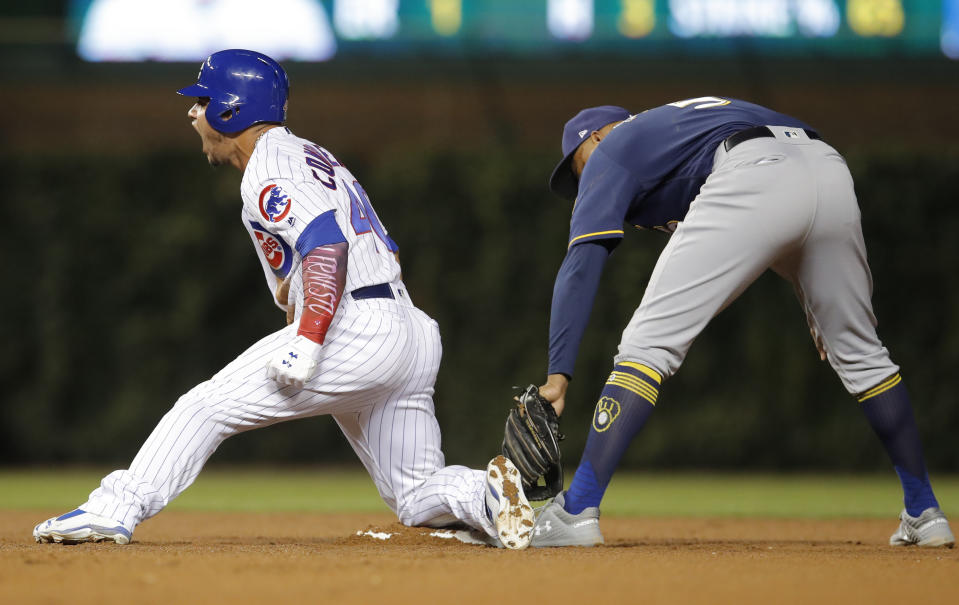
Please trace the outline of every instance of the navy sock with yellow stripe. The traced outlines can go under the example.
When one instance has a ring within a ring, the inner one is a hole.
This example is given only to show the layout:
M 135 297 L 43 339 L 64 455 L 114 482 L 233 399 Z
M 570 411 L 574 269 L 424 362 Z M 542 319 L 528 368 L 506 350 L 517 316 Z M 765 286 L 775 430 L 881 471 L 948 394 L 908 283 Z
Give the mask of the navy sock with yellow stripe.
M 629 362 L 623 362 L 615 366 L 602 392 L 596 407 L 582 458 L 565 497 L 565 511 L 576 514 L 589 507 L 598 507 L 621 457 L 632 440 L 644 425 L 654 407 L 658 394 L 661 378 L 658 373 L 643 365 Z
M 903 487 L 905 508 L 911 516 L 918 516 L 928 507 L 939 507 L 929 480 L 922 452 L 921 443 L 908 393 L 900 375 L 896 374 L 858 397 L 861 407 L 874 431 L 878 436 L 892 461 Z

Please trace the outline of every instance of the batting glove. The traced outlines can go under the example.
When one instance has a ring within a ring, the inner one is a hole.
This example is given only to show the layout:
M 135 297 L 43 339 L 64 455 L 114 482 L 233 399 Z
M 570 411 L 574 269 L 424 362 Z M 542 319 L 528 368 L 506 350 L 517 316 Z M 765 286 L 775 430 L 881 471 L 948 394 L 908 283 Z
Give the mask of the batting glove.
M 322 347 L 318 344 L 302 335 L 298 335 L 285 347 L 281 348 L 273 358 L 267 363 L 267 376 L 281 384 L 302 388 L 314 375 Z

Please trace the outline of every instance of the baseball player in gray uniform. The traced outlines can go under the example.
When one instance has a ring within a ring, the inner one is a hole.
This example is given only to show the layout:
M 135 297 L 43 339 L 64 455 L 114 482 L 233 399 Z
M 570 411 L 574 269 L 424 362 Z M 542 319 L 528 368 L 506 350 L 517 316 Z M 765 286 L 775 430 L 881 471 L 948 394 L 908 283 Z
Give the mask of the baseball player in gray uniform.
M 930 484 L 909 396 L 899 371 L 877 335 L 871 301 L 872 285 L 852 178 L 841 155 L 804 122 L 759 106 L 732 98 L 702 97 L 674 102 L 635 115 L 620 107 L 604 106 L 583 110 L 566 124 L 562 140 L 563 159 L 550 177 L 552 191 L 574 200 L 567 253 L 555 282 L 550 321 L 550 356 L 547 382 L 539 391 L 560 412 L 605 260 L 623 237 L 625 224 L 672 234 L 652 273 L 642 300 L 624 331 L 612 371 L 597 402 L 582 459 L 569 488 L 540 510 L 534 531 L 532 546 L 594 545 L 604 542 L 599 527 L 599 504 L 623 453 L 655 407 L 661 382 L 677 372 L 692 342 L 714 316 L 733 301 L 762 273 L 770 268 L 793 285 L 822 358 L 830 363 L 849 393 L 853 395 L 887 451 L 903 486 L 905 507 L 891 545 L 952 546 L 955 540 Z
M 325 148 L 296 136 L 284 126 L 289 88 L 287 74 L 277 62 L 255 51 L 232 49 L 214 53 L 202 64 L 197 83 L 177 92 L 198 99 L 188 113 L 211 165 L 230 164 L 243 172 L 241 219 L 258 253 L 272 299 L 287 315 L 288 325 L 260 340 L 211 378 L 183 395 L 150 435 L 128 469 L 111 472 L 80 508 L 37 525 L 32 533 L 38 542 L 130 541 L 135 527 L 161 510 L 191 484 L 219 443 L 233 434 L 292 419 L 320 415 L 332 415 L 367 470 L 385 502 L 406 525 L 437 527 L 464 524 L 488 537 L 487 542 L 518 550 L 528 545 L 534 518 L 514 465 L 501 455 L 491 460 L 485 472 L 460 466 L 445 466 L 432 396 L 442 353 L 438 324 L 414 305 L 401 279 L 397 246 L 377 216 L 366 191 L 342 163 Z

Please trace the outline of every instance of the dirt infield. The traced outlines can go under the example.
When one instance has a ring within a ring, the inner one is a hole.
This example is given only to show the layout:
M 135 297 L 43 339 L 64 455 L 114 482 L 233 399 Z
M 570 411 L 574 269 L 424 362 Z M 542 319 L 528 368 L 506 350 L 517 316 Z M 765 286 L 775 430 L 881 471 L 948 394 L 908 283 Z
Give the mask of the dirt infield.
M 7 512 L 0 519 L 0 602 L 5 603 L 277 603 L 548 603 L 797 603 L 866 603 L 947 602 L 959 595 L 959 550 L 892 548 L 885 544 L 896 520 L 625 519 L 602 519 L 607 546 L 589 549 L 502 550 L 428 537 L 426 531 L 401 527 L 389 515 L 219 514 L 168 511 L 138 527 L 133 544 L 121 547 L 112 544 L 36 545 L 29 534 L 34 524 L 57 511 Z M 368 529 L 395 534 L 385 541 L 355 534 Z

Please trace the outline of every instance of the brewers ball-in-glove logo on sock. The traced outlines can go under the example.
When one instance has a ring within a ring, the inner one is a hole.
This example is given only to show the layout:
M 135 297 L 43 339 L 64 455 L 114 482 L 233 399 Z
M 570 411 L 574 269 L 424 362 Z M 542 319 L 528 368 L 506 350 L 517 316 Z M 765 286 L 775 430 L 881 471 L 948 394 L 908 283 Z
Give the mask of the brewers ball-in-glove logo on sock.
M 595 411 L 592 426 L 598 432 L 602 432 L 606 431 L 618 416 L 621 410 L 620 403 L 612 398 L 603 396 L 598 402 Z
M 283 220 L 288 214 L 292 206 L 292 200 L 277 184 L 270 184 L 263 189 L 259 196 L 259 208 L 262 216 L 268 221 L 275 223 Z

